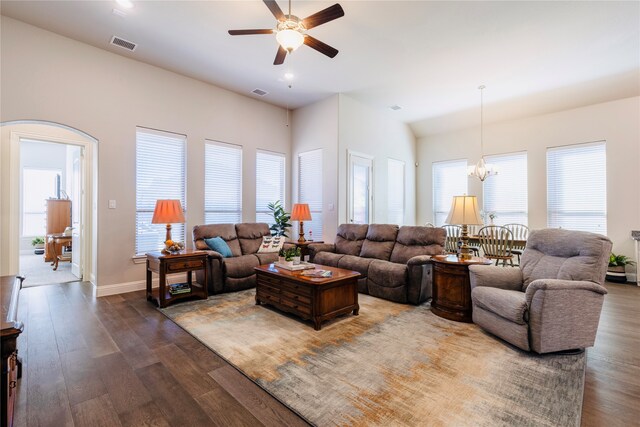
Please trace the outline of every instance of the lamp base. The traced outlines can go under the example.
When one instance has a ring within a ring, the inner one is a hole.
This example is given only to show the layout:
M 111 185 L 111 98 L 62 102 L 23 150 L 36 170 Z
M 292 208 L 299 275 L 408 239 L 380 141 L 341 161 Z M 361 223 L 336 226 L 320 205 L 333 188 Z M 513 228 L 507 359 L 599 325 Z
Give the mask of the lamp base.
M 161 252 L 164 254 L 170 254 L 170 253 L 166 248 L 166 242 L 170 240 L 172 240 L 172 236 L 171 231 L 172 226 L 171 224 L 167 224 L 166 227 L 165 246 L 162 250 Z
M 462 231 L 460 240 L 462 244 L 460 249 L 460 253 L 457 258 L 462 261 L 467 261 L 473 259 L 473 253 L 471 249 L 468 244 L 469 240 L 468 233 L 468 229 L 467 225 L 462 225 Z
M 303 221 L 299 221 L 299 234 L 298 243 L 304 243 L 307 241 L 304 236 L 304 230 Z

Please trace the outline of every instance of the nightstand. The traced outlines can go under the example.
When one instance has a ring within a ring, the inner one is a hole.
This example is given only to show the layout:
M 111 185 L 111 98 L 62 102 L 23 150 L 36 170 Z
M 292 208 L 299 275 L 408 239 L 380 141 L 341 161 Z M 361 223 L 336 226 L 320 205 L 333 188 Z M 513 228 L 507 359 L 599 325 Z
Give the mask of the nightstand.
M 147 300 L 156 303 L 161 309 L 177 301 L 194 297 L 198 297 L 204 299 L 208 299 L 207 284 L 207 270 L 206 265 L 207 257 L 207 253 L 203 251 L 184 250 L 177 254 L 166 254 L 159 252 L 151 252 L 146 254 L 147 258 L 146 289 Z M 172 295 L 169 291 L 166 281 L 167 274 L 182 273 L 187 272 L 187 283 L 191 292 Z M 204 283 L 200 284 L 192 279 L 192 273 L 200 269 L 204 270 Z M 159 274 L 159 288 L 153 288 L 152 286 L 152 273 Z

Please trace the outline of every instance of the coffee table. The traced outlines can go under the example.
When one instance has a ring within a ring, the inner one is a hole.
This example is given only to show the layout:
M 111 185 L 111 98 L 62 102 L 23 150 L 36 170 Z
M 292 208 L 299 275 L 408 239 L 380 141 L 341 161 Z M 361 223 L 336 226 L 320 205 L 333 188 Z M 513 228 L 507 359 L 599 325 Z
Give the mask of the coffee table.
M 332 272 L 332 277 L 320 278 L 302 276 L 302 272 L 288 270 L 276 267 L 273 263 L 255 267 L 257 277 L 256 296 L 256 305 L 268 304 L 282 310 L 312 321 L 316 330 L 320 330 L 322 322 L 350 312 L 357 316 L 359 311 L 357 281 L 360 276 L 359 272 L 326 266 L 317 265 L 318 269 L 328 270 Z

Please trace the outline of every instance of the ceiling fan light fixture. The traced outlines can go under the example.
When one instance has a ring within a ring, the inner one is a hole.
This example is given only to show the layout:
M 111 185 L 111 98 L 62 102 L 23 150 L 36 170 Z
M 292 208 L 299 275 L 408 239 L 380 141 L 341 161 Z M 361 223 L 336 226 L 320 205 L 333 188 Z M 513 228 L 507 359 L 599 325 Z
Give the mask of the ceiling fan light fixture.
M 299 47 L 304 43 L 304 35 L 300 31 L 292 29 L 285 29 L 277 32 L 276 39 L 280 45 L 290 53 L 295 50 Z

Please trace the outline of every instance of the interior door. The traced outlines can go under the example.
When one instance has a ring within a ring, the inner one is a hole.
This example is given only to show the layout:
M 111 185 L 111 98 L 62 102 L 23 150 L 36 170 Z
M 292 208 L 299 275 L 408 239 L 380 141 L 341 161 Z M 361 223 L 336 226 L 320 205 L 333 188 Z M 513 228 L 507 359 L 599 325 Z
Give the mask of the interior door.
M 349 210 L 349 222 L 357 224 L 367 224 L 373 222 L 373 158 L 366 155 L 349 152 L 349 198 L 348 202 Z
M 82 237 L 83 233 L 82 214 L 83 199 L 84 195 L 82 177 L 83 160 L 84 148 L 80 147 L 74 147 L 71 156 L 72 167 L 70 195 L 71 200 L 72 222 L 71 220 L 72 232 L 72 251 L 71 268 L 72 274 L 81 279 L 83 275 L 82 268 Z

